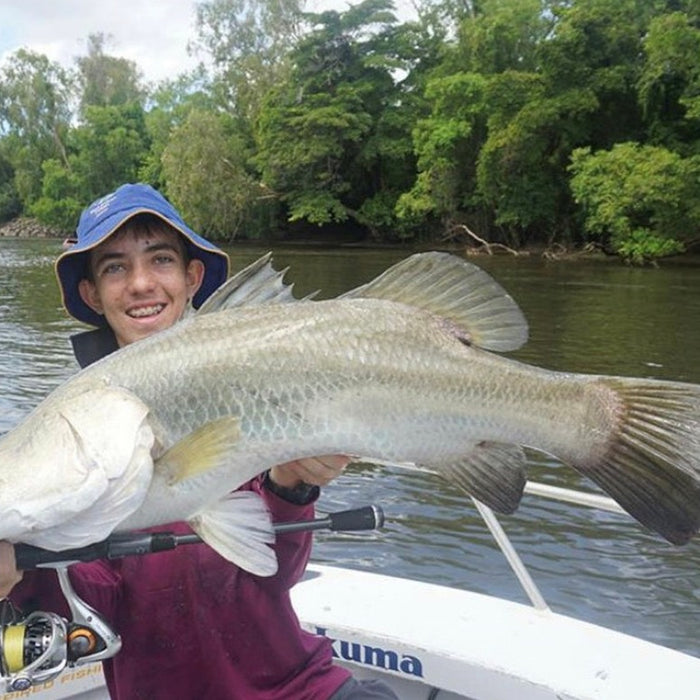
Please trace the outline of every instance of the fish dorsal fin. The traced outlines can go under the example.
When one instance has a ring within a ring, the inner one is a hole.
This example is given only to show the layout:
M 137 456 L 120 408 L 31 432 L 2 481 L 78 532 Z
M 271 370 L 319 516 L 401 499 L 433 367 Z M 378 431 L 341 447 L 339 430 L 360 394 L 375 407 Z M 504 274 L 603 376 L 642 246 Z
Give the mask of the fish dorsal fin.
M 286 284 L 283 279 L 288 268 L 278 272 L 272 265 L 272 253 L 270 251 L 231 277 L 225 282 L 203 303 L 196 313 L 203 314 L 234 307 L 292 303 L 298 301 L 293 294 L 293 284 Z
M 524 471 L 527 456 L 519 445 L 485 441 L 471 446 L 468 452 L 460 460 L 428 465 L 434 470 L 467 493 L 499 513 L 512 513 L 517 507 L 521 499 L 526 481 Z
M 391 267 L 371 282 L 343 294 L 338 298 L 377 298 L 395 301 L 423 309 L 450 320 L 464 332 L 469 343 L 488 350 L 499 351 L 511 351 L 520 347 L 527 341 L 528 329 L 527 322 L 517 304 L 492 277 L 476 266 L 453 255 L 439 252 L 418 253 Z
M 208 472 L 226 464 L 232 450 L 234 450 L 240 438 L 240 420 L 236 417 L 225 417 L 205 424 L 186 436 L 167 450 L 155 463 L 155 470 L 164 475 L 169 484 L 175 484 Z

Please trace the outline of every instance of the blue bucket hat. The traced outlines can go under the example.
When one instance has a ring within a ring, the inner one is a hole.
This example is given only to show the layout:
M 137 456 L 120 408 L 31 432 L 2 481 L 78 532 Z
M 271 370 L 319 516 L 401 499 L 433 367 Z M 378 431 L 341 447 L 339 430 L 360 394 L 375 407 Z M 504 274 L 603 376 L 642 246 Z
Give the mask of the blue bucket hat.
M 181 234 L 190 258 L 202 260 L 205 268 L 202 284 L 192 300 L 193 306 L 197 308 L 227 279 L 229 268 L 229 259 L 227 254 L 190 229 L 177 211 L 158 191 L 146 184 L 125 184 L 113 192 L 95 201 L 82 212 L 76 232 L 75 242 L 56 261 L 55 270 L 61 290 L 63 303 L 69 314 L 81 322 L 95 326 L 107 326 L 105 318 L 86 305 L 79 293 L 79 282 L 87 276 L 89 251 L 104 241 L 132 217 L 145 213 L 155 215 Z

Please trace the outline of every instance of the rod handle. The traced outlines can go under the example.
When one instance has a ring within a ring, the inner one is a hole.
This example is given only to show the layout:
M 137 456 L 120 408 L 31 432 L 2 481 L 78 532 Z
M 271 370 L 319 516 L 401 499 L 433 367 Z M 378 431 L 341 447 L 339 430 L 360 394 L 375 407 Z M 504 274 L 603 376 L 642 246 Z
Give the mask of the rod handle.
M 178 535 L 168 532 L 156 533 L 117 533 L 102 541 L 83 547 L 56 552 L 25 544 L 15 544 L 16 567 L 20 570 L 25 570 L 49 566 L 65 565 L 102 559 L 113 559 L 131 555 L 139 555 L 170 550 L 180 545 L 202 542 L 197 535 Z M 359 508 L 328 514 L 325 518 L 287 523 L 275 523 L 273 527 L 276 534 L 324 529 L 334 531 L 358 531 L 378 529 L 384 525 L 384 513 L 378 505 L 370 505 Z
M 327 516 L 330 521 L 330 525 L 329 529 L 333 531 L 359 531 L 379 529 L 384 525 L 384 514 L 382 509 L 376 505 L 369 505 L 364 507 L 332 513 Z

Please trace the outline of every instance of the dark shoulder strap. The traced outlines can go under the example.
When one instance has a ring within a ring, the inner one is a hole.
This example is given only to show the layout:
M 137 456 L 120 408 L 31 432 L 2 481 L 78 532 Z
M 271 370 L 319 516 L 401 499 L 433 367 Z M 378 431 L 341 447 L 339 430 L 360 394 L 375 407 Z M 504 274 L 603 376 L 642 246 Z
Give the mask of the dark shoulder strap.
M 81 368 L 83 368 L 95 362 L 105 356 L 118 349 L 116 338 L 111 328 L 107 327 L 98 328 L 98 329 L 82 332 L 74 335 L 70 338 L 72 345 L 74 354 Z

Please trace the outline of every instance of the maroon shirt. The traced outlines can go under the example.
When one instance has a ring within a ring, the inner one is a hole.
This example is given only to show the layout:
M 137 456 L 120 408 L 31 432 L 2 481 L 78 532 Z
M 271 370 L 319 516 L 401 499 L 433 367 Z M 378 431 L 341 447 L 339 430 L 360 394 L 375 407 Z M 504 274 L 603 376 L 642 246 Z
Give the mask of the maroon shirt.
M 183 545 L 168 552 L 74 565 L 69 571 L 76 593 L 105 617 L 122 637 L 123 648 L 115 657 L 102 663 L 112 700 L 326 700 L 351 676 L 348 671 L 332 664 L 331 640 L 302 631 L 290 601 L 289 589 L 301 578 L 311 552 L 312 534 L 308 533 L 279 534 L 275 545 L 280 571 L 273 577 L 256 577 L 228 562 L 205 544 Z M 70 616 L 52 571 L 29 571 L 10 596 L 15 604 L 24 609 L 43 609 Z M 259 478 L 242 487 L 261 493 L 275 522 L 313 518 L 314 505 L 296 506 L 267 491 Z M 158 528 L 179 533 L 191 532 L 186 524 L 180 523 Z

